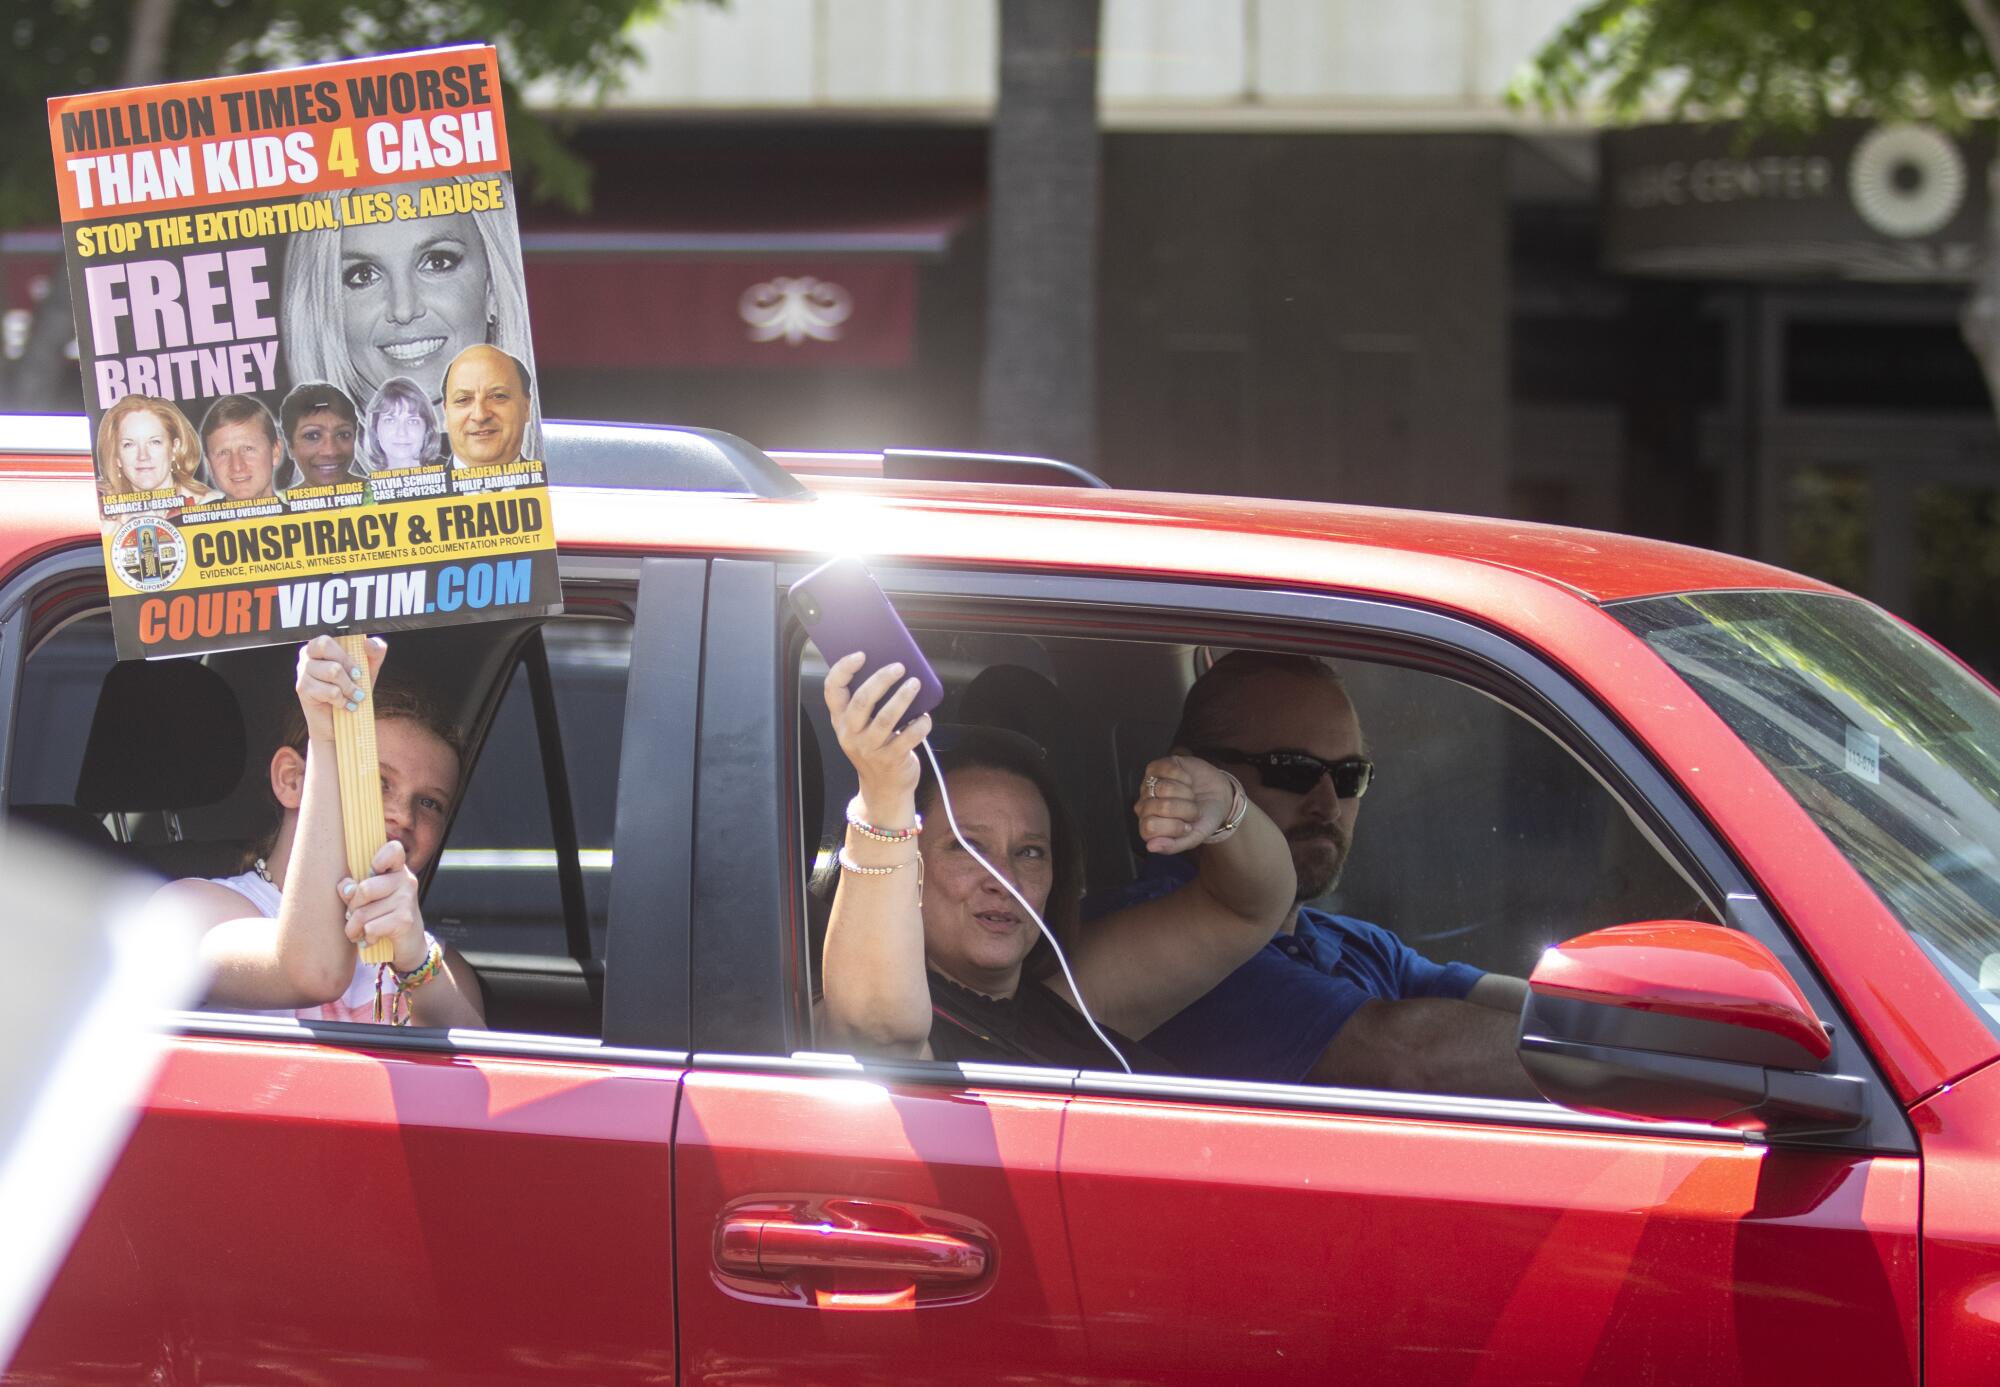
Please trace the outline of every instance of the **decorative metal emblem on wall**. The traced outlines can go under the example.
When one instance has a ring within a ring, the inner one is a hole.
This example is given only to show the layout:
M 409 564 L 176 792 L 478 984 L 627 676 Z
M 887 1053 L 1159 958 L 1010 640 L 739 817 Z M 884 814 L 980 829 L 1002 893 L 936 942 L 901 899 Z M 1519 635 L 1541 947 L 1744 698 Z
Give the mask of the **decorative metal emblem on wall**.
M 749 327 L 750 339 L 759 343 L 781 340 L 794 347 L 809 340 L 829 342 L 839 340 L 843 324 L 851 316 L 853 305 L 849 292 L 838 284 L 811 276 L 780 277 L 748 287 L 739 299 L 739 314 Z

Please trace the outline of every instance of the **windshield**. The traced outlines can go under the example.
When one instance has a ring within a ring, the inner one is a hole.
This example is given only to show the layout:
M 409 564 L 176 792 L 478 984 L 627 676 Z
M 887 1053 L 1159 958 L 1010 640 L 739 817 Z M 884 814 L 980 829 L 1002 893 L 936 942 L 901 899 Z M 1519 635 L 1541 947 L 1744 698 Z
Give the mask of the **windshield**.
M 1728 592 L 1656 598 L 1614 605 L 1611 612 L 1647 641 L 1751 747 L 1880 896 L 1886 905 L 2000 1034 L 2000 698 L 1948 656 L 1875 608 L 1849 597 L 1788 592 Z

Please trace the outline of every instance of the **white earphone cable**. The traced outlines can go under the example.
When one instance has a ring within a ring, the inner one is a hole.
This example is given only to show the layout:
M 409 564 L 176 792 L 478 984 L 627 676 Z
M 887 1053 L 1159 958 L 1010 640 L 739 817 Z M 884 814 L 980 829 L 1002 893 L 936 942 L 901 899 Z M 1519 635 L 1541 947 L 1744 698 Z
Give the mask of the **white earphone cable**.
M 927 737 L 922 744 L 937 780 L 939 797 L 954 838 L 1026 911 L 1051 946 L 1084 1020 L 1128 1075 L 1134 1072 L 1121 1051 L 1108 1038 L 1091 1012 L 1059 942 L 1036 911 L 1006 877 L 999 872 L 965 839 L 956 822 L 942 770 Z

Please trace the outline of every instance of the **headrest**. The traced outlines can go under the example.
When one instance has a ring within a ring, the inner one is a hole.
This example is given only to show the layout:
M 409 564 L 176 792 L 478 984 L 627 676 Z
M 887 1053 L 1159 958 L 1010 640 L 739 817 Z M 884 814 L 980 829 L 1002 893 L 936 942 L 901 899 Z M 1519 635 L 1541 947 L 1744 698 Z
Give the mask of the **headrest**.
M 31 803 L 11 805 L 6 811 L 9 824 L 22 824 L 46 834 L 91 850 L 109 853 L 116 849 L 110 833 L 101 819 L 75 806 L 58 804 Z
M 183 810 L 215 803 L 234 790 L 243 773 L 246 751 L 244 715 L 232 689 L 217 672 L 191 658 L 154 661 L 125 661 L 113 665 L 102 684 L 76 789 L 76 805 L 92 813 Z
M 958 719 L 964 723 L 1002 728 L 1025 735 L 1049 753 L 1060 755 L 1068 751 L 1076 727 L 1073 705 L 1056 685 L 1039 673 L 1022 665 L 1000 664 L 983 669 L 967 686 L 959 702 Z

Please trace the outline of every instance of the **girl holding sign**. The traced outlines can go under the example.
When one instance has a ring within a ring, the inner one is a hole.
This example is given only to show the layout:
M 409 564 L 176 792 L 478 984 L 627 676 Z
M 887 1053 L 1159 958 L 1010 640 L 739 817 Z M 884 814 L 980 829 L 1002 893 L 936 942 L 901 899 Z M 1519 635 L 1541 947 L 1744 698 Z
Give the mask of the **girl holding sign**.
M 208 924 L 202 951 L 213 972 L 205 1005 L 321 1020 L 382 1021 L 430 1026 L 483 1028 L 483 1001 L 470 965 L 426 931 L 419 903 L 419 875 L 440 849 L 461 763 L 452 732 L 406 687 L 376 685 L 387 645 L 371 639 L 366 670 L 349 665 L 333 636 L 320 636 L 300 649 L 296 687 L 304 721 L 304 732 L 273 755 L 269 773 L 281 820 L 267 851 L 250 870 L 228 879 L 183 879 L 160 889 Z M 387 842 L 374 857 L 372 874 L 357 882 L 346 874 L 333 722 L 335 708 L 357 708 L 373 691 Z M 380 967 L 358 962 L 358 943 L 392 940 L 393 959 Z

